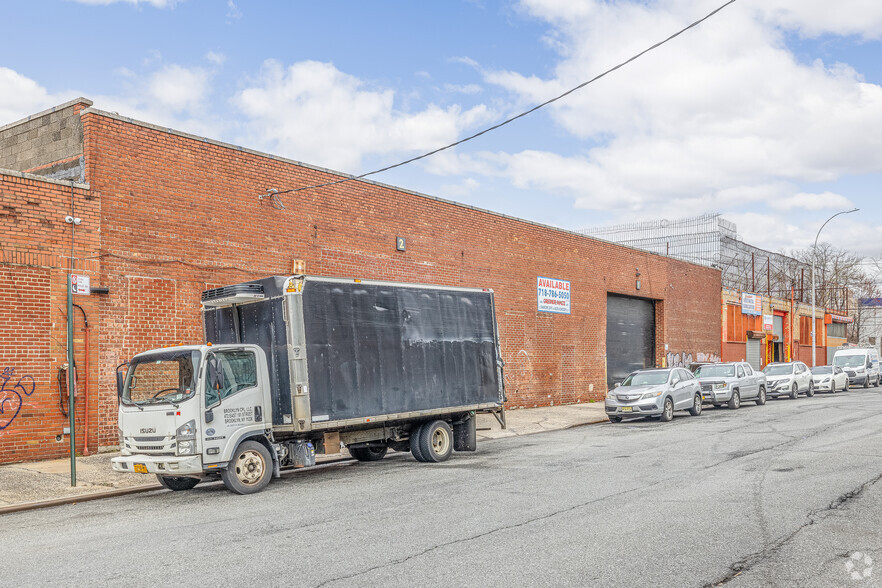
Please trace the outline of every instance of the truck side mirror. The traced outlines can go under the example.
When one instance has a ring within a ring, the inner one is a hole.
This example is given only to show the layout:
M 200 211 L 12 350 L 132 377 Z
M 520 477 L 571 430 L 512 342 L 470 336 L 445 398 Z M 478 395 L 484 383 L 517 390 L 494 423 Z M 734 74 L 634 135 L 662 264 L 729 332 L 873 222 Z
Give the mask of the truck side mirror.
M 121 368 L 129 366 L 127 362 L 117 365 L 116 372 L 116 379 L 118 399 L 121 398 L 124 385 L 124 381 L 125 375 Z
M 621 383 L 620 382 L 616 382 L 614 385 L 614 388 L 617 388 L 621 386 Z

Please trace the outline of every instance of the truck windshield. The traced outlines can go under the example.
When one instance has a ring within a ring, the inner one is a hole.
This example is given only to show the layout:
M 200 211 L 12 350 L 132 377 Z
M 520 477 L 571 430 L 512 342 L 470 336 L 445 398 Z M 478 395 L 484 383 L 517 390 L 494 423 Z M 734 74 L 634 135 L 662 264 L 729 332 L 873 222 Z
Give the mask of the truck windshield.
M 706 365 L 699 368 L 699 369 L 694 375 L 699 378 L 714 377 L 735 377 L 735 368 L 731 365 Z
M 137 358 L 130 363 L 121 397 L 122 403 L 132 405 L 163 404 L 167 403 L 176 404 L 191 397 L 196 389 L 196 376 L 198 372 L 201 355 L 197 350 L 179 350 L 160 352 Z
M 866 361 L 866 356 L 862 355 L 839 355 L 841 356 L 834 356 L 833 365 L 844 367 L 861 367 L 865 365 Z

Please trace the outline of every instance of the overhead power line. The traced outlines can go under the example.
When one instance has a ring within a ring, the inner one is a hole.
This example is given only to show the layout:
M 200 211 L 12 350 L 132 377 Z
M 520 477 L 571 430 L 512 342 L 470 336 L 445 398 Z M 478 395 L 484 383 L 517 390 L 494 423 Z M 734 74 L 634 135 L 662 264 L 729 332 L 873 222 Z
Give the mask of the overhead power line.
M 671 41 L 691 29 L 696 27 L 738 0 L 730 0 L 698 20 L 693 22 L 665 39 L 660 41 L 607 70 L 559 95 L 503 121 L 457 141 L 444 146 L 389 166 L 359 175 L 344 178 L 328 182 L 284 190 L 268 189 L 260 198 L 270 198 L 275 208 L 284 208 L 278 196 L 282 194 L 294 193 L 310 189 L 326 187 L 354 180 L 358 180 L 409 164 L 465 143 L 511 123 L 553 103 L 597 81 L 615 71 L 633 62 L 648 53 Z

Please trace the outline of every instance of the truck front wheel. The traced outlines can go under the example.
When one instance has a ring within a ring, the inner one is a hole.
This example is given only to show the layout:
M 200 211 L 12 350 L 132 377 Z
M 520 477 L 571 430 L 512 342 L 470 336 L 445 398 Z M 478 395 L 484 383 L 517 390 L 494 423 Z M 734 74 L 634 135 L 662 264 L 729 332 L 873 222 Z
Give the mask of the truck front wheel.
M 268 450 L 261 443 L 254 441 L 244 441 L 237 448 L 227 468 L 221 472 L 223 482 L 227 489 L 238 494 L 248 494 L 255 493 L 263 489 L 270 482 L 272 475 L 272 459 Z
M 453 436 L 452 429 L 448 423 L 444 421 L 439 420 L 427 423 L 422 426 L 419 433 L 419 451 L 424 462 L 442 462 L 447 460 L 450 456 L 453 450 Z
M 173 491 L 183 491 L 192 489 L 201 481 L 196 478 L 169 476 L 156 475 L 156 477 L 161 485 L 166 488 Z

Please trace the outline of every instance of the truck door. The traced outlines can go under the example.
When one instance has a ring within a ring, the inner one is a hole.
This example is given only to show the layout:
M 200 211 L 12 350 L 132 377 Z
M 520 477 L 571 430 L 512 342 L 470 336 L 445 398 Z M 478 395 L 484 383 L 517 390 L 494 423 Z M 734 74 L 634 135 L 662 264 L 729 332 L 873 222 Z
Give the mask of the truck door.
M 264 399 L 264 391 L 259 384 L 258 357 L 253 349 L 237 348 L 211 352 L 207 358 L 204 396 L 205 408 L 203 416 L 204 463 L 210 463 L 227 461 L 241 438 L 254 430 L 264 430 L 268 425 Z

